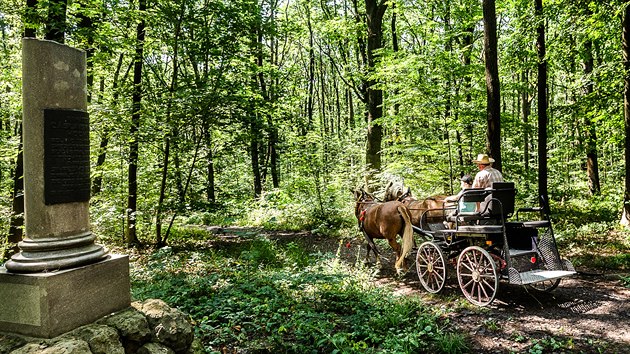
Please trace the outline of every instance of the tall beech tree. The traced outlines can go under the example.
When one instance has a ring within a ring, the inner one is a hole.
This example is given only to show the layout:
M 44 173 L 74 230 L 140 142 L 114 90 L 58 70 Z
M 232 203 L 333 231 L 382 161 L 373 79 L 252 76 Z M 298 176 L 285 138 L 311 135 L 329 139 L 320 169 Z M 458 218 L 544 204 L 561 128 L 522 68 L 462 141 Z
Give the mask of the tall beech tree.
M 136 39 L 133 72 L 132 110 L 129 137 L 130 141 L 129 146 L 128 175 L 128 192 L 127 199 L 126 220 L 125 239 L 128 244 L 135 244 L 139 243 L 137 232 L 138 171 L 139 147 L 139 129 L 142 106 L 142 98 L 143 92 L 142 79 L 144 56 L 145 34 L 145 20 L 146 0 L 139 0 L 138 8 L 139 18 L 140 18 L 136 28 Z
M 622 15 L 622 37 L 621 42 L 622 46 L 623 68 L 623 103 L 624 125 L 624 134 L 625 170 L 623 206 L 622 211 L 621 223 L 626 226 L 630 226 L 630 3 L 626 3 L 623 8 Z
M 495 0 L 482 0 L 483 12 L 484 36 L 484 51 L 485 67 L 487 102 L 487 141 L 486 150 L 495 160 L 494 167 L 499 170 L 502 170 L 501 155 L 501 105 L 500 84 L 498 68 L 497 33 L 496 17 Z
M 588 184 L 591 194 L 596 195 L 600 193 L 600 185 L 598 156 L 597 145 L 597 136 L 595 123 L 591 120 L 591 113 L 590 109 L 591 105 L 585 108 L 584 118 L 586 133 L 586 161 Z M 589 37 L 584 41 L 583 56 L 583 60 L 582 64 L 584 69 L 585 84 L 583 89 L 586 103 L 593 99 L 594 89 L 594 85 L 592 77 L 594 67 L 593 42 Z M 588 19 L 592 16 L 592 12 L 586 4 L 585 7 L 585 15 Z
M 538 98 L 537 102 L 538 118 L 538 194 L 548 200 L 548 186 L 547 177 L 548 173 L 547 164 L 547 124 L 548 120 L 547 113 L 547 65 L 545 35 L 545 26 L 542 0 L 535 0 L 535 13 L 537 24 L 537 39 L 536 44 L 538 60 L 537 71 L 537 92 Z
M 367 78 L 364 82 L 366 88 L 367 110 L 366 121 L 367 119 L 367 136 L 366 161 L 368 172 L 366 183 L 366 187 L 370 188 L 370 180 L 373 173 L 381 170 L 382 158 L 381 154 L 383 134 L 383 128 L 381 123 L 377 121 L 383 116 L 383 91 L 376 87 L 377 82 L 370 75 L 376 66 L 377 51 L 383 47 L 383 19 L 389 2 L 385 0 L 365 0 L 365 4 L 367 27 Z

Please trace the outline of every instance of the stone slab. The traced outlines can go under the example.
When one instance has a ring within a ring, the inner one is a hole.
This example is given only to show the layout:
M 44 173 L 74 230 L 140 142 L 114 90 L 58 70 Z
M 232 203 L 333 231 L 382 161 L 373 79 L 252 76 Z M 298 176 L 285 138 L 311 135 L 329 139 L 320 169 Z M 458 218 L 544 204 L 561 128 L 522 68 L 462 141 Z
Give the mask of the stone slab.
M 43 338 L 51 338 L 80 326 L 88 324 L 106 315 L 129 307 L 131 302 L 130 290 L 129 261 L 127 255 L 111 255 L 107 260 L 77 268 L 52 272 L 21 274 L 7 272 L 5 268 L 0 268 L 0 332 L 5 332 Z

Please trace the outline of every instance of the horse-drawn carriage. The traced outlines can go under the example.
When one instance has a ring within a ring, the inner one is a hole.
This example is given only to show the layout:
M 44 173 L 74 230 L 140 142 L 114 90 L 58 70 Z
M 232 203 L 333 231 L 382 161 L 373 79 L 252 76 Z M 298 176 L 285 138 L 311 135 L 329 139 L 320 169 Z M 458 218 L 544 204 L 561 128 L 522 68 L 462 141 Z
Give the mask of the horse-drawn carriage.
M 418 246 L 416 257 L 416 268 L 421 285 L 430 293 L 440 293 L 448 280 L 449 267 L 455 269 L 459 286 L 465 296 L 471 303 L 481 306 L 489 305 L 496 297 L 501 280 L 514 284 L 528 286 L 543 291 L 551 291 L 557 287 L 562 278 L 576 274 L 575 270 L 569 261 L 561 258 L 557 246 L 546 200 L 541 199 L 540 207 L 522 208 L 515 211 L 515 193 L 514 184 L 509 182 L 494 182 L 491 189 L 466 189 L 452 208 L 439 203 L 439 207 L 427 207 L 426 203 L 414 207 L 410 201 L 406 203 L 411 213 L 419 216 L 412 229 L 426 240 Z M 539 213 L 535 220 L 528 219 L 522 220 L 523 215 L 531 216 Z M 472 204 L 477 207 L 463 207 Z

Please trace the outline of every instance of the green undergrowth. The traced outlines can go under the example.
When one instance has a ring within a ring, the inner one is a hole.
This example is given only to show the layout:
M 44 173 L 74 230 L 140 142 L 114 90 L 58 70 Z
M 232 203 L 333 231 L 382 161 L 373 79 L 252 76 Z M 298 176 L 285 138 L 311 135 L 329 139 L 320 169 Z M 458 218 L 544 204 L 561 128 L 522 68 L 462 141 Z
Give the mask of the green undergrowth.
M 611 193 L 604 196 L 596 196 L 586 199 L 569 199 L 552 204 L 552 218 L 555 234 L 558 241 L 561 254 L 571 260 L 575 266 L 588 269 L 595 269 L 603 271 L 613 271 L 628 272 L 630 268 L 630 231 L 627 227 L 620 225 L 620 213 L 622 204 L 619 195 Z
M 294 243 L 280 244 L 261 237 L 255 237 L 228 248 L 197 247 L 194 251 L 165 247 L 132 263 L 133 298 L 137 300 L 160 298 L 189 314 L 195 325 L 197 339 L 201 339 L 207 352 L 306 353 L 405 353 L 428 352 L 458 353 L 467 351 L 466 338 L 460 334 L 445 331 L 440 312 L 423 303 L 418 297 L 395 297 L 390 289 L 374 287 L 368 270 L 355 268 L 339 261 L 335 254 L 307 254 L 301 246 Z

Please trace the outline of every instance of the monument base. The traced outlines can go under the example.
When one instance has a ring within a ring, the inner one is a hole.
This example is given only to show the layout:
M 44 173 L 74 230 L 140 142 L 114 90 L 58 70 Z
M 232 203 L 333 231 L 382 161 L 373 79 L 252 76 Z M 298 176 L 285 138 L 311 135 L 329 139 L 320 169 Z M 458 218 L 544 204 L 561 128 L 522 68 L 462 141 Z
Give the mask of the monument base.
M 106 315 L 129 307 L 131 302 L 130 290 L 129 261 L 127 255 L 111 255 L 111 257 L 103 261 L 81 267 L 53 272 L 21 274 L 7 272 L 5 268 L 0 268 L 0 331 L 42 338 L 51 338 L 78 327 L 92 322 Z

